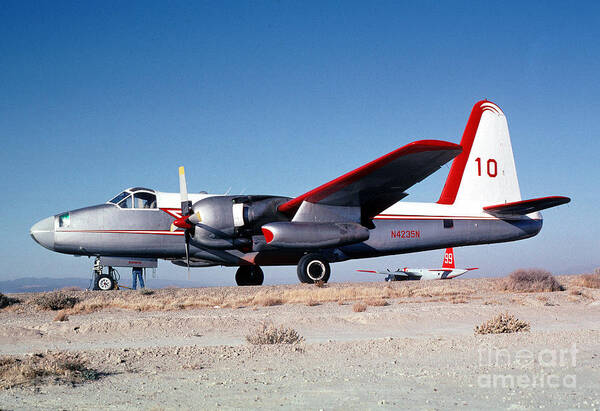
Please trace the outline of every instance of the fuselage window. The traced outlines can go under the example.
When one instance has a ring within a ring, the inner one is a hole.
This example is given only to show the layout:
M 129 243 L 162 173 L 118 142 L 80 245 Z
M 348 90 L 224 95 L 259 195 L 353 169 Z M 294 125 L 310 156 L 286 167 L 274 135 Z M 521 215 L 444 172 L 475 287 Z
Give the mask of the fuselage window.
M 132 208 L 132 197 L 133 196 L 129 195 L 127 197 L 122 200 L 118 203 L 118 206 L 122 208 Z
M 444 228 L 454 228 L 453 219 L 445 219 L 444 218 L 443 223 Z
M 146 192 L 140 192 L 134 194 L 134 207 L 141 209 L 156 209 L 156 195 Z

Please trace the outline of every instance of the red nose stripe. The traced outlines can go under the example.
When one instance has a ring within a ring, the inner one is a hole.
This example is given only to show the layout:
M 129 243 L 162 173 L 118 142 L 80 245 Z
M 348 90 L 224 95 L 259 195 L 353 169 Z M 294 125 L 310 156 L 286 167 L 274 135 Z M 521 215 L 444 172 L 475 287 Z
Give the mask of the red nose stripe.
M 272 232 L 266 228 L 261 228 L 262 231 L 264 235 L 266 242 L 266 243 L 270 243 L 273 240 L 274 236 Z

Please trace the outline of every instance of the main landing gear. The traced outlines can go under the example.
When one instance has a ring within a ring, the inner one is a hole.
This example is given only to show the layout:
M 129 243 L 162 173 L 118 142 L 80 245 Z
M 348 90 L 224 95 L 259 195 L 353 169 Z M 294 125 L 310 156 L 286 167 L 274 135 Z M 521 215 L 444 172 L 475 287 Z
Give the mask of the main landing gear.
M 300 282 L 312 284 L 318 281 L 321 281 L 325 283 L 329 280 L 331 271 L 329 263 L 319 254 L 314 253 L 305 255 L 300 259 L 297 268 L 297 274 Z
M 297 274 L 301 283 L 305 283 L 312 284 L 318 281 L 328 282 L 331 273 L 330 264 L 321 254 L 316 253 L 312 253 L 303 256 L 300 260 L 297 267 Z M 262 285 L 264 278 L 263 270 L 257 265 L 247 265 L 245 266 L 240 266 L 237 270 L 235 278 L 238 286 L 245 286 Z
M 259 266 L 255 265 L 248 265 L 246 266 L 240 266 L 237 271 L 235 276 L 236 282 L 238 286 L 245 286 L 262 285 L 264 279 L 264 275 L 262 270 Z

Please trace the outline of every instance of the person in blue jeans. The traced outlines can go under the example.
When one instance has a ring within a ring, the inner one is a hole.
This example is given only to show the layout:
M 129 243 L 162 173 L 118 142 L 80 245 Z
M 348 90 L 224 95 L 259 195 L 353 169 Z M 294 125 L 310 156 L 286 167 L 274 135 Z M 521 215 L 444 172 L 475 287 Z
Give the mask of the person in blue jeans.
M 136 291 L 137 285 L 137 280 L 139 277 L 140 286 L 141 288 L 145 288 L 145 286 L 142 274 L 143 269 L 139 267 L 135 267 L 133 268 L 132 269 L 132 278 L 133 276 L 132 283 L 132 289 Z

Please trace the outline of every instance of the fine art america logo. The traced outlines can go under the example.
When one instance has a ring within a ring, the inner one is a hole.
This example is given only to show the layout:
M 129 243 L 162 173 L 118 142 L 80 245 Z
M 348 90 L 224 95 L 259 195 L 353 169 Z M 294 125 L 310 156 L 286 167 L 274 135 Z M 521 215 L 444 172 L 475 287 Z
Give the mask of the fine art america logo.
M 576 365 L 576 355 L 578 351 L 574 342 L 569 348 L 558 348 L 536 350 L 522 349 L 515 352 L 503 349 L 480 345 L 478 351 L 478 364 L 482 372 L 477 377 L 477 386 L 483 388 L 576 388 L 576 376 L 574 372 Z

